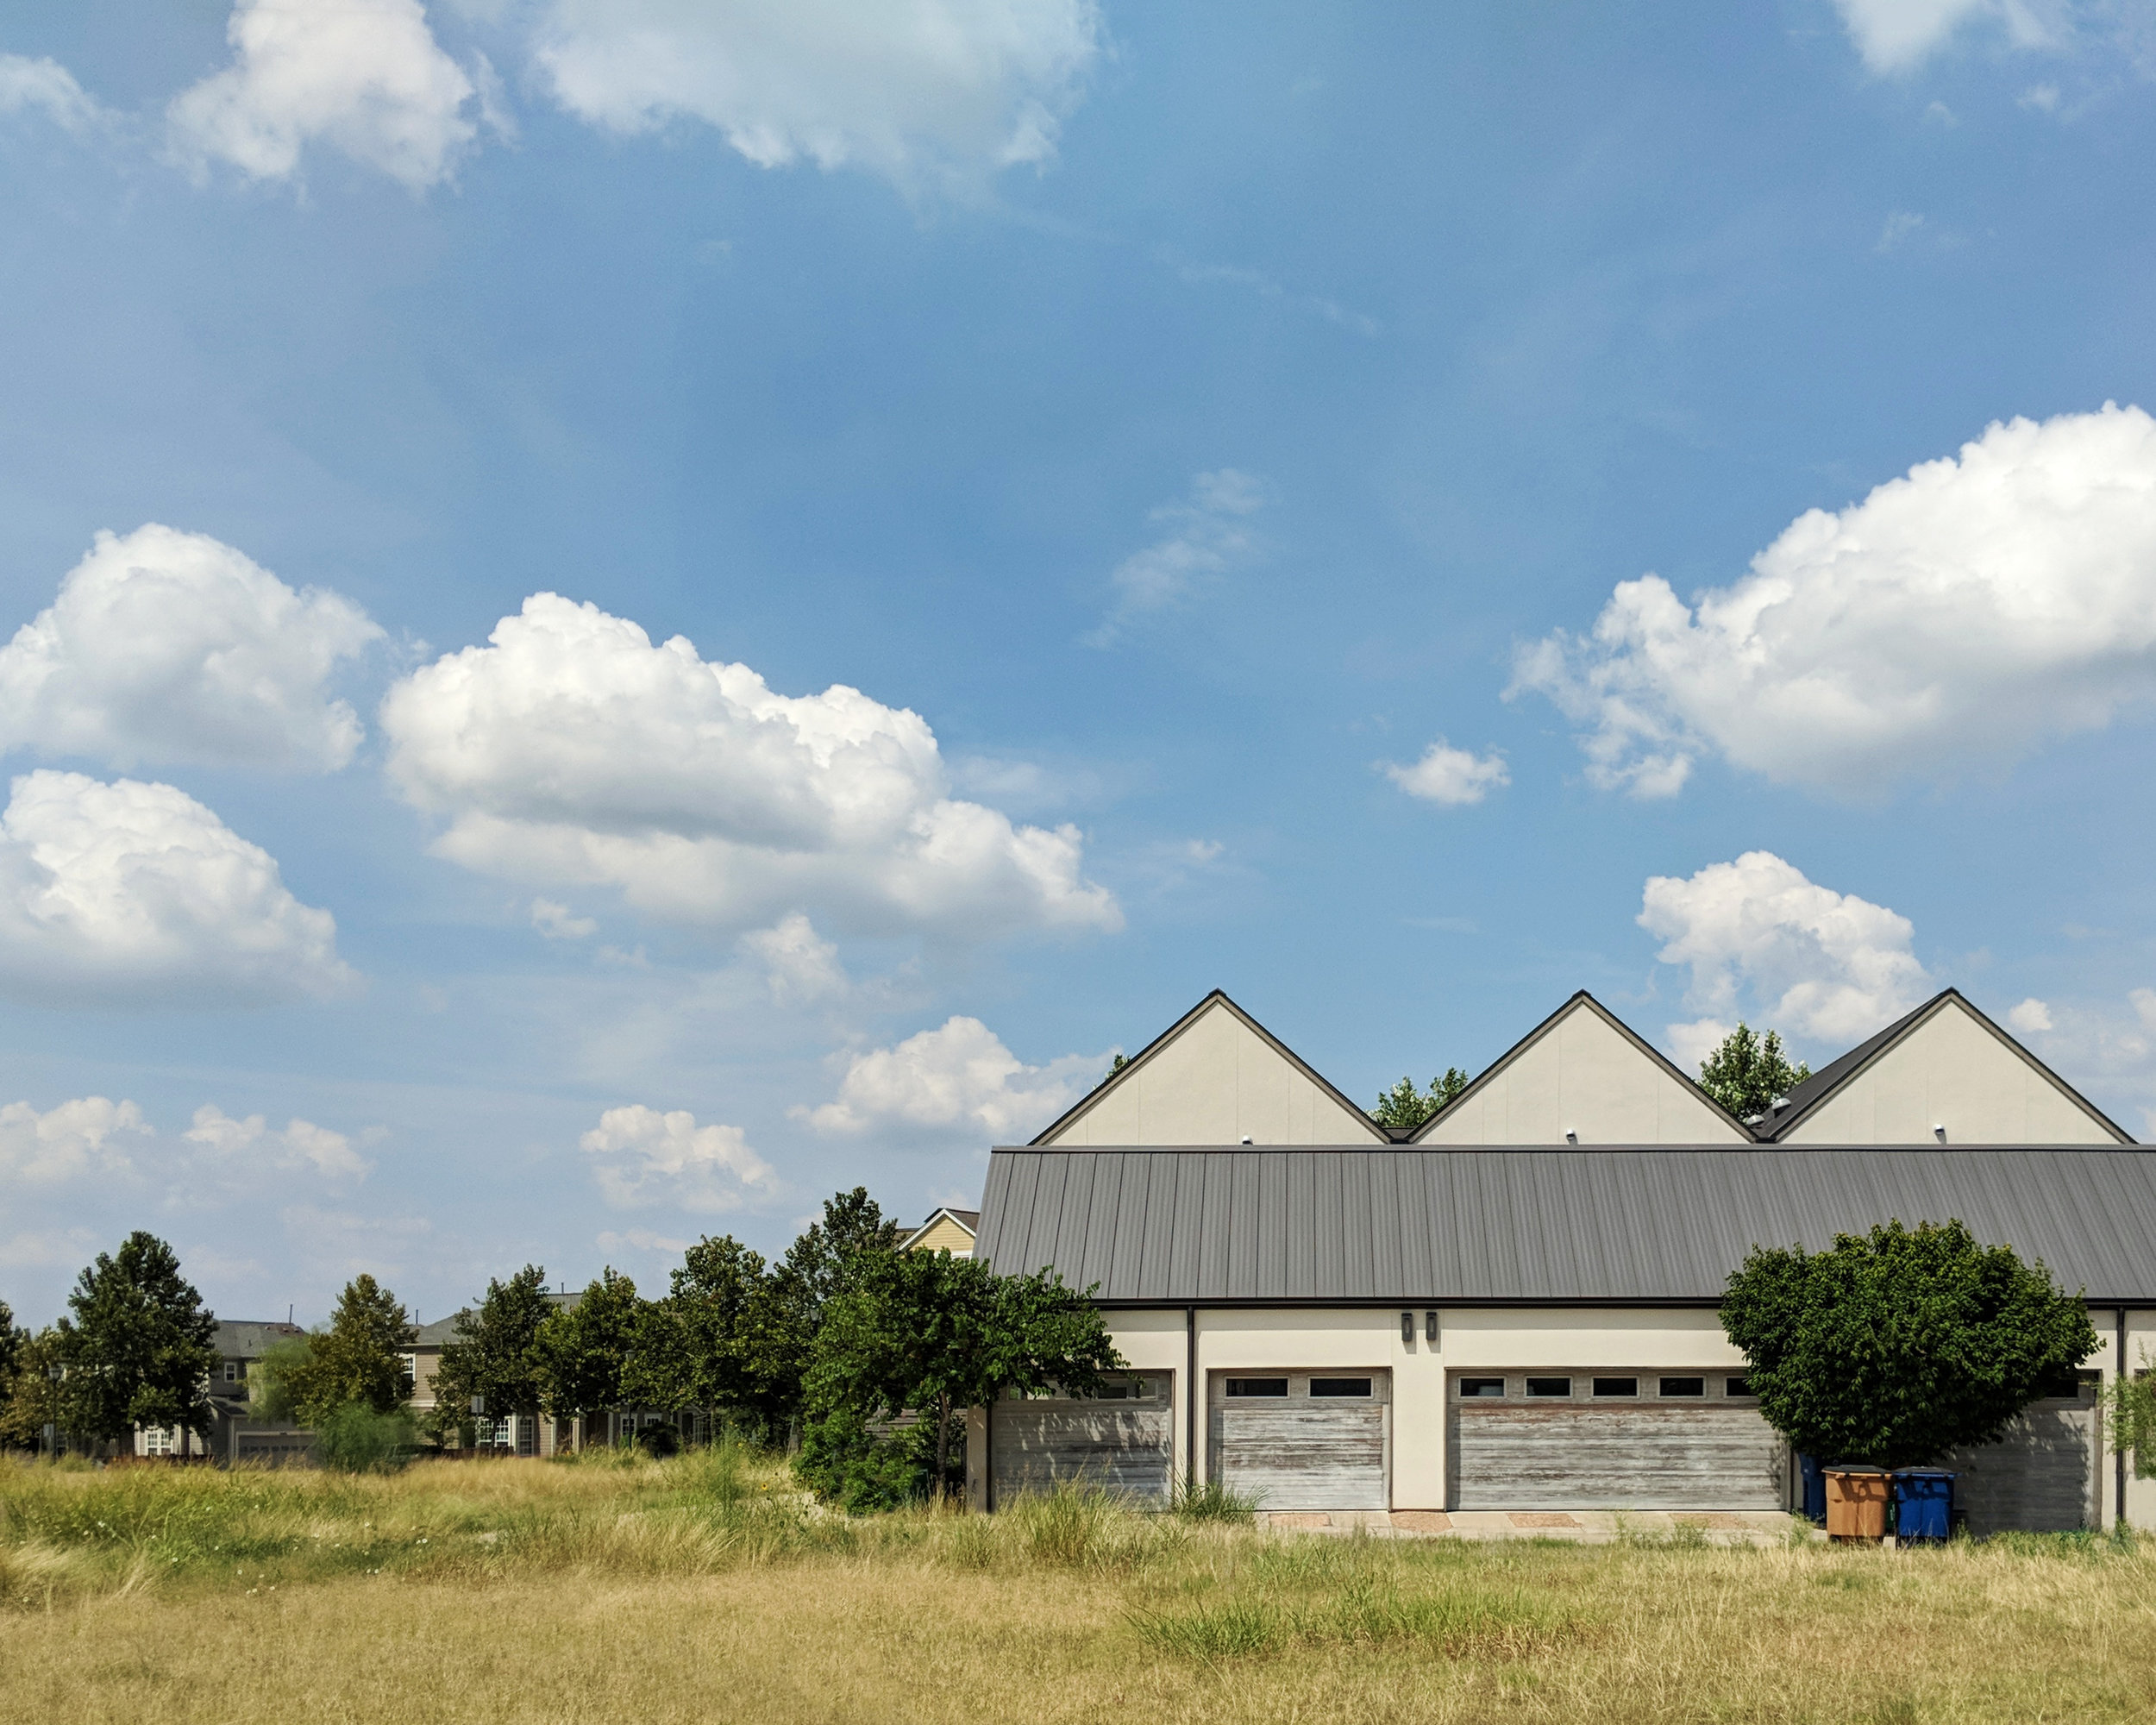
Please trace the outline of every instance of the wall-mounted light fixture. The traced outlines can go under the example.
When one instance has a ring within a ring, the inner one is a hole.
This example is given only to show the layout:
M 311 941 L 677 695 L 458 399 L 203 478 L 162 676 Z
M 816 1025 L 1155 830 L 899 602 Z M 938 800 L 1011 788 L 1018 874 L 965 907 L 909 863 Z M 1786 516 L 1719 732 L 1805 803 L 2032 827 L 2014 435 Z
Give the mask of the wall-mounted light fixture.
M 1932 1129 L 1936 1140 L 1942 1145 L 1946 1142 L 1946 1127 L 1942 1124 L 1935 1124 Z
M 1426 1339 L 1428 1344 L 1434 1347 L 1438 1340 L 1438 1314 L 1434 1308 L 1425 1312 L 1425 1321 Z
M 1572 1129 L 1566 1129 L 1564 1135 L 1566 1142 L 1570 1145 L 1576 1145 L 1578 1141 L 1576 1132 Z
M 1401 1333 L 1402 1346 L 1411 1347 L 1414 1338 L 1414 1318 L 1413 1311 L 1402 1311 L 1401 1314 Z

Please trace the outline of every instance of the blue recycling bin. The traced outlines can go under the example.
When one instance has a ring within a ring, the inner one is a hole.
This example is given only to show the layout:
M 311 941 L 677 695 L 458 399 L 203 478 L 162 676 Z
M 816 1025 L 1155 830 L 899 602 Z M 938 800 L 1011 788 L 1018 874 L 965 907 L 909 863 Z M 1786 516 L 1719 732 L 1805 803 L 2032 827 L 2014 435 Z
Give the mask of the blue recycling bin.
M 1945 1470 L 1920 1468 L 1898 1470 L 1892 1475 L 1890 1489 L 1897 1542 L 1916 1540 L 1944 1542 L 1950 1534 L 1954 1473 Z
M 1826 1519 L 1826 1484 L 1822 1467 L 1817 1458 L 1800 1453 L 1796 1458 L 1800 1472 L 1802 1515 L 1815 1525 L 1824 1525 Z

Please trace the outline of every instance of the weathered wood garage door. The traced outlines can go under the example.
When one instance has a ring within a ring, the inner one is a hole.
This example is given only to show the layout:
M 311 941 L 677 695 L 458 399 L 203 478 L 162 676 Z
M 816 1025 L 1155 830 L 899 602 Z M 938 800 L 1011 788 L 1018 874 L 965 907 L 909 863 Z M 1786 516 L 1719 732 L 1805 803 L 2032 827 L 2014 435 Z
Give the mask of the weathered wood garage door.
M 1382 1511 L 1390 1507 L 1388 1489 L 1389 1372 L 1381 1370 L 1326 1371 L 1221 1371 L 1212 1374 L 1208 1410 L 1208 1476 L 1268 1511 L 1332 1510 Z
M 1630 1369 L 1612 1372 L 1449 1374 L 1447 1465 L 1450 1507 L 1463 1509 L 1612 1509 L 1773 1511 L 1785 1504 L 1786 1451 L 1737 1377 L 1728 1373 L 1673 1373 Z
M 995 1504 L 1001 1508 L 1025 1492 L 1050 1490 L 1061 1481 L 1077 1480 L 1125 1496 L 1150 1508 L 1163 1505 L 1169 1500 L 1172 1475 L 1172 1373 L 1114 1377 L 1100 1398 L 1007 1398 L 994 1404 L 990 1436 L 990 1462 Z
M 1967 1515 L 1970 1532 L 1977 1536 L 2002 1531 L 2054 1532 L 2097 1527 L 2100 1517 L 2100 1433 L 2096 1389 L 2090 1384 L 2071 1397 L 2048 1398 L 2031 1405 L 1996 1444 L 1954 1452 L 1942 1465 L 1957 1471 L 1955 1507 Z

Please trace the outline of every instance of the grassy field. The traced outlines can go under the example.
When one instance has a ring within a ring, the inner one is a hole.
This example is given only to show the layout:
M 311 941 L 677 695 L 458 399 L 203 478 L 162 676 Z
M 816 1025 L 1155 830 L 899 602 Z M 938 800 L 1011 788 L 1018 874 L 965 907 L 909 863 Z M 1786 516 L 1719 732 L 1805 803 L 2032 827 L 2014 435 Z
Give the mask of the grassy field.
M 854 1521 L 814 1513 L 774 1464 L 721 1452 L 667 1462 L 425 1462 L 395 1477 L 0 1465 L 0 1720 L 373 1722 L 1012 1720 L 1039 1725 L 1133 1715 L 1149 1721 L 2076 1721 L 2156 1718 L 2156 1552 L 2098 1539 L 2002 1542 L 1928 1552 L 1714 1547 L 1695 1538 L 1595 1547 L 1269 1534 L 1232 1524 L 1133 1517 L 1080 1493 L 989 1518 L 923 1513 Z

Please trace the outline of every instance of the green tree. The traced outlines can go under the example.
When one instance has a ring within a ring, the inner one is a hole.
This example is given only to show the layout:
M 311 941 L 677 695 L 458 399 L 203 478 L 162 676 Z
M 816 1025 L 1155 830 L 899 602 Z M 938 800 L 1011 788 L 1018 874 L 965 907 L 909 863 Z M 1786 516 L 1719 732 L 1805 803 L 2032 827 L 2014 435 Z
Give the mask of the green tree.
M 211 1414 L 208 1385 L 219 1358 L 211 1342 L 216 1320 L 181 1274 L 179 1261 L 168 1245 L 145 1231 L 131 1233 L 116 1254 L 102 1254 L 81 1273 L 68 1300 L 73 1323 L 62 1325 L 71 1413 L 78 1430 L 94 1439 L 116 1442 L 137 1427 L 160 1427 L 208 1433 Z
M 249 1364 L 247 1378 L 250 1419 L 261 1424 L 298 1423 L 302 1419 L 296 1387 L 304 1378 L 312 1358 L 311 1336 L 290 1334 L 270 1343 Z
M 2132 1454 L 2136 1478 L 2156 1477 L 2156 1374 L 2152 1373 L 2150 1358 L 2144 1348 L 2137 1371 L 2115 1376 L 2106 1396 L 2107 1427 L 2110 1435 L 2110 1448 L 2120 1454 Z
M 1470 1081 L 1469 1075 L 1456 1067 L 1448 1067 L 1444 1073 L 1432 1081 L 1429 1095 L 1421 1094 L 1412 1077 L 1405 1076 L 1390 1089 L 1381 1093 L 1370 1115 L 1381 1127 L 1411 1130 L 1419 1127 L 1464 1092 Z
M 730 1237 L 705 1238 L 686 1251 L 683 1264 L 672 1273 L 669 1295 L 646 1308 L 624 1385 L 630 1403 L 673 1409 L 702 1408 L 761 1440 L 776 1438 L 798 1409 L 800 1344 L 793 1333 L 794 1315 L 761 1255 Z
M 45 1428 L 50 1424 L 64 1435 L 72 1429 L 67 1406 L 67 1385 L 60 1374 L 64 1371 L 63 1337 L 58 1327 L 50 1327 L 34 1335 L 24 1334 L 16 1351 L 11 1385 L 4 1400 L 0 1400 L 0 1445 L 34 1450 L 45 1441 Z
M 1769 1029 L 1762 1038 L 1742 1021 L 1701 1064 L 1700 1088 L 1737 1119 L 1749 1122 L 1766 1113 L 1811 1074 L 1807 1063 L 1789 1063 L 1777 1032 Z
M 1081 1396 L 1098 1389 L 1102 1372 L 1124 1364 L 1091 1298 L 1066 1288 L 1052 1271 L 1002 1277 L 979 1261 L 939 1252 L 880 1251 L 862 1256 L 849 1284 L 832 1297 L 817 1336 L 806 1387 L 808 1415 L 799 1466 L 812 1488 L 852 1509 L 881 1507 L 924 1486 L 940 1496 L 954 1481 L 954 1440 L 965 1408 L 988 1406 L 1009 1389 L 1032 1393 L 1056 1386 Z M 875 1434 L 875 1426 L 912 1411 L 919 1417 L 916 1429 Z
M 608 1409 L 631 1404 L 636 1399 L 624 1394 L 624 1377 L 632 1366 L 635 1349 L 648 1308 L 631 1279 L 608 1268 L 587 1286 L 575 1305 L 555 1308 L 540 1324 L 536 1343 L 541 1362 L 542 1405 L 558 1424 L 580 1417 L 588 1421 Z
M 0 1407 L 4 1407 L 12 1392 L 22 1347 L 28 1339 L 28 1332 L 16 1326 L 11 1308 L 4 1300 L 0 1300 Z
M 379 1415 L 390 1414 L 409 1399 L 412 1389 L 404 1357 L 417 1334 L 409 1315 L 394 1295 L 365 1272 L 345 1284 L 328 1328 L 305 1337 L 297 1360 L 274 1349 L 257 1370 L 280 1374 L 296 1417 L 309 1425 L 318 1425 L 337 1408 L 357 1404 Z
M 1896 1220 L 1862 1236 L 1839 1235 L 1829 1251 L 1756 1247 L 1730 1280 L 1720 1313 L 1726 1334 L 1748 1361 L 1750 1381 L 1765 1417 L 1798 1451 L 1827 1460 L 1864 1461 L 1891 1467 L 1933 1463 L 1953 1448 L 1992 1441 L 2029 1402 L 2065 1383 L 2098 1343 L 2082 1299 L 2059 1292 L 2041 1261 L 2025 1266 L 2009 1246 L 1983 1246 L 1959 1220 L 1907 1229 Z
M 528 1264 L 505 1282 L 492 1279 L 477 1309 L 465 1314 L 454 1336 L 442 1349 L 434 1382 L 437 1404 L 427 1426 L 439 1441 L 470 1442 L 473 1435 L 472 1398 L 484 1398 L 485 1418 L 537 1413 L 543 1400 L 543 1362 L 538 1348 L 538 1333 L 550 1310 L 542 1267 Z
M 771 1274 L 768 1298 L 758 1305 L 749 1341 L 773 1436 L 781 1426 L 795 1431 L 806 1411 L 806 1383 L 814 1343 L 830 1302 L 851 1283 L 859 1264 L 877 1254 L 895 1251 L 907 1230 L 885 1215 L 863 1187 L 826 1199 L 821 1220 L 801 1233 Z

